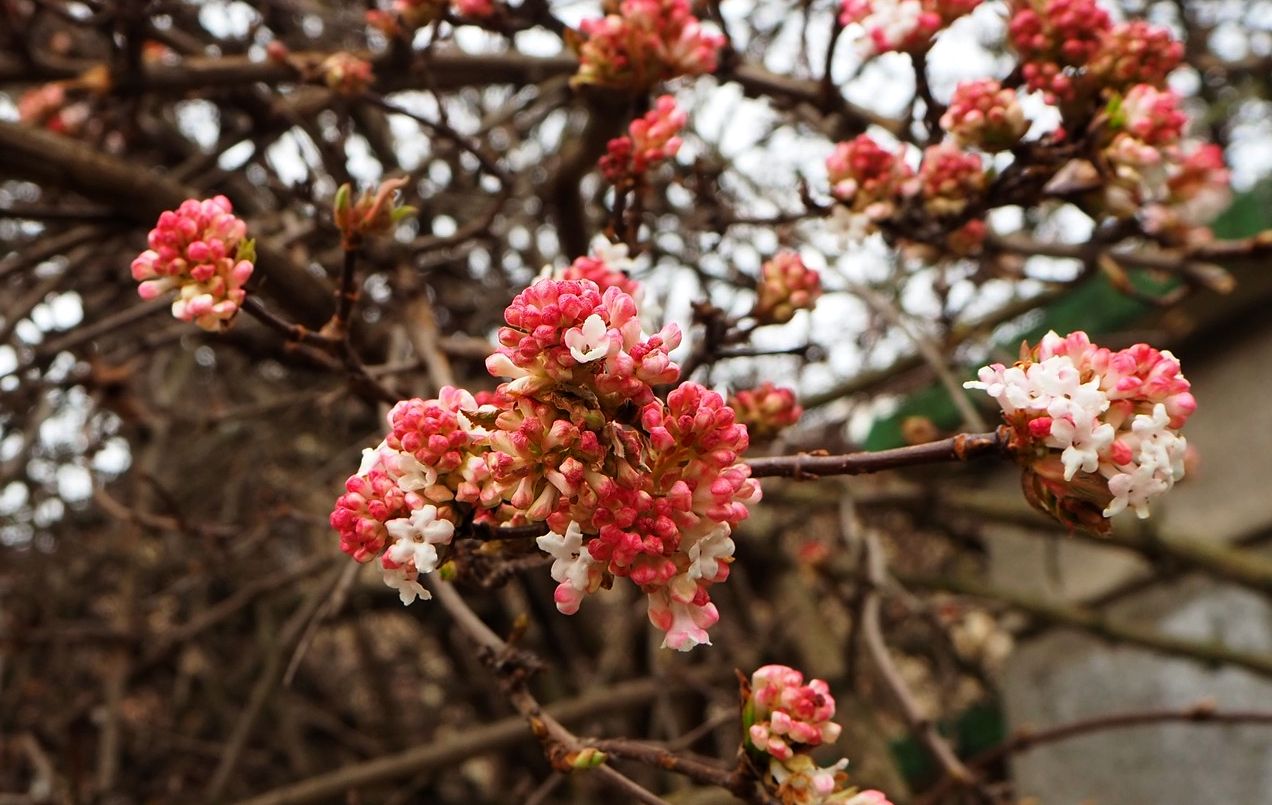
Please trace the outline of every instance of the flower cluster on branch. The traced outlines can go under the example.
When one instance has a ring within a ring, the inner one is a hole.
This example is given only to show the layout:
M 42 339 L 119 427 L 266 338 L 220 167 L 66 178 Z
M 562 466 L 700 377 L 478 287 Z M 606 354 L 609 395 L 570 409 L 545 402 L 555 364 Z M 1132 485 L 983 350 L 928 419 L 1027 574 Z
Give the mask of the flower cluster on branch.
M 166 292 L 177 291 L 171 311 L 176 318 L 194 323 L 203 329 L 215 332 L 223 330 L 232 322 L 247 295 L 244 286 L 254 270 L 254 242 L 246 237 L 246 223 L 233 214 L 231 203 L 224 195 L 205 200 L 187 200 L 175 210 L 163 212 L 148 236 L 149 247 L 131 263 L 132 277 L 139 282 L 138 293 L 144 299 L 153 299 Z
M 706 630 L 719 618 L 708 588 L 726 579 L 734 548 L 731 533 L 761 494 L 738 455 L 748 447 L 748 432 L 719 394 L 694 382 L 681 383 L 662 400 L 653 389 L 676 381 L 680 371 L 668 355 L 681 341 L 674 323 L 649 336 L 642 332 L 635 300 L 617 283 L 604 289 L 589 279 L 547 279 L 526 288 L 507 308 L 497 350 L 486 362 L 491 374 L 508 379 L 493 392 L 474 395 L 448 387 L 434 400 L 403 400 L 389 414 L 390 433 L 381 445 L 368 451 L 360 471 L 349 479 L 331 517 L 344 551 L 360 562 L 379 557 L 386 583 L 399 590 L 405 603 L 426 595 L 417 576 L 435 570 L 457 529 L 472 524 L 495 528 L 543 523 L 548 532 L 536 540 L 551 558 L 557 608 L 568 615 L 577 611 L 583 598 L 620 577 L 630 578 L 648 597 L 649 620 L 666 633 L 664 645 L 684 651 L 709 641 Z
M 724 37 L 704 30 L 687 0 L 622 0 L 609 6 L 609 11 L 604 17 L 584 20 L 580 27 L 583 39 L 579 47 L 579 69 L 571 82 L 577 86 L 590 85 L 642 92 L 660 82 L 680 76 L 695 76 L 714 72 Z
M 1197 406 L 1174 355 L 1141 343 L 1116 352 L 1096 345 L 1081 330 L 1062 337 L 1051 331 L 1032 350 L 1022 346 L 1021 358 L 1012 368 L 997 363 L 980 369 L 979 380 L 966 383 L 967 388 L 983 390 L 997 401 L 1016 437 L 1016 453 L 1024 468 L 1025 494 L 1034 506 L 1073 527 L 1107 531 L 1109 518 L 1130 507 L 1141 519 L 1149 516 L 1149 501 L 1167 491 L 1184 476 L 1187 444 L 1180 430 Z
M 755 671 L 743 690 L 744 747 L 758 766 L 763 784 L 785 805 L 891 805 L 886 796 L 877 790 L 860 791 L 848 785 L 847 760 L 843 759 L 827 767 L 818 766 L 809 754 L 816 747 L 835 742 L 842 727 L 831 720 L 835 716 L 836 703 L 827 683 L 819 678 L 805 682 L 802 672 L 784 665 L 766 665 Z

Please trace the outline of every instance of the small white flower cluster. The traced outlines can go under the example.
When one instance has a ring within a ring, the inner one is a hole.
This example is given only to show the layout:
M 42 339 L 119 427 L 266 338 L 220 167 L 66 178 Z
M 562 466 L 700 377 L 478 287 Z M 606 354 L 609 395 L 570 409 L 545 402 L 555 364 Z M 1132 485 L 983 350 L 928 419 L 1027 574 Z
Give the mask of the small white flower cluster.
M 417 599 L 430 600 L 432 595 L 417 581 L 420 576 L 435 572 L 438 562 L 437 546 L 450 544 L 454 534 L 454 525 L 448 520 L 439 517 L 436 505 L 428 504 L 412 512 L 410 516 L 386 521 L 385 526 L 394 541 L 387 549 L 386 555 L 397 567 L 390 567 L 386 564 L 381 565 L 384 583 L 397 591 L 403 604 L 408 606 Z

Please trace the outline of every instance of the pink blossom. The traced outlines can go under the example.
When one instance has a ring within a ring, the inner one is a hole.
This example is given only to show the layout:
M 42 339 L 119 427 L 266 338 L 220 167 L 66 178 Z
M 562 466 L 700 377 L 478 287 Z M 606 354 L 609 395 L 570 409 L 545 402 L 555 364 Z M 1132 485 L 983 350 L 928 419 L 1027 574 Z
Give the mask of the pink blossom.
M 1004 88 L 991 78 L 960 83 L 956 88 L 949 105 L 940 122 L 942 127 L 951 134 L 960 145 L 990 151 L 1000 151 L 1013 147 L 1029 129 L 1029 122 L 1025 117 L 1013 89 Z
M 1171 90 L 1159 90 L 1148 84 L 1139 84 L 1131 88 L 1122 100 L 1117 113 L 1121 119 L 1121 128 L 1145 144 L 1156 147 L 1169 146 L 1178 142 L 1188 118 L 1179 107 L 1179 97 Z
M 337 52 L 327 57 L 321 65 L 323 79 L 327 86 L 340 95 L 351 96 L 359 95 L 373 83 L 374 77 L 370 62 L 346 52 Z
M 1138 84 L 1161 86 L 1169 75 L 1182 61 L 1184 54 L 1184 44 L 1176 40 L 1168 29 L 1152 25 L 1142 20 L 1132 20 L 1116 24 L 1102 35 L 1099 47 L 1088 66 L 1088 71 L 1106 87 L 1119 90 Z
M 139 282 L 138 293 L 145 300 L 175 289 L 178 295 L 172 306 L 173 315 L 181 320 L 193 322 L 203 329 L 215 332 L 226 329 L 246 297 L 244 286 L 253 271 L 254 246 L 246 237 L 246 224 L 232 214 L 232 204 L 223 195 L 202 201 L 186 200 L 177 210 L 164 212 L 148 236 L 150 248 L 139 255 L 131 265 L 132 277 Z
M 920 195 L 928 212 L 937 217 L 955 216 L 960 214 L 985 191 L 987 180 L 981 157 L 974 153 L 963 151 L 953 144 L 943 143 L 929 147 L 925 150 L 916 179 L 910 182 L 907 189 Z
M 820 274 L 805 264 L 797 252 L 785 251 L 779 253 L 763 264 L 757 290 L 757 299 L 751 314 L 762 324 L 779 324 L 789 322 L 798 310 L 811 310 L 821 293 Z
M 791 760 L 795 752 L 836 740 L 842 728 L 831 720 L 835 713 L 835 701 L 825 681 L 814 679 L 805 684 L 803 674 L 789 666 L 767 665 L 754 672 L 751 681 L 751 695 L 747 705 L 750 724 L 746 737 L 751 746 L 781 761 Z
M 905 161 L 903 148 L 893 152 L 886 151 L 870 136 L 863 134 L 850 141 L 839 143 L 826 163 L 831 192 L 837 199 L 849 205 L 853 212 L 860 213 L 875 221 L 889 217 L 893 212 L 904 182 L 914 174 Z
M 1113 27 L 1111 19 L 1095 0 L 1026 0 L 1015 3 L 1015 10 L 1008 27 L 1009 39 L 1021 58 L 1023 75 L 1030 90 L 1041 90 L 1056 99 L 1067 99 L 1075 94 L 1075 73 L 1088 64 L 1102 46 L 1105 33 Z
M 674 97 L 665 94 L 656 100 L 653 109 L 630 124 L 628 134 L 608 141 L 607 154 L 599 160 L 599 168 L 608 181 L 617 186 L 641 176 L 657 164 L 674 156 L 678 151 L 682 142 L 679 136 L 688 116 L 677 107 Z
M 907 51 L 925 49 L 938 32 L 954 20 L 969 13 L 980 4 L 980 0 L 844 0 L 839 18 L 842 25 L 860 24 L 867 38 L 869 52 Z
M 575 85 L 589 84 L 643 91 L 657 83 L 681 76 L 692 76 L 715 72 L 718 52 L 724 44 L 724 37 L 703 30 L 699 21 L 692 13 L 689 0 L 622 0 L 616 13 L 597 19 L 583 20 L 580 29 L 585 38 L 579 49 L 580 68 L 572 80 Z
M 794 391 L 788 388 L 778 387 L 767 381 L 757 387 L 738 391 L 729 400 L 729 405 L 736 413 L 738 421 L 746 425 L 749 436 L 759 439 L 770 438 L 798 421 L 804 410 L 797 403 Z

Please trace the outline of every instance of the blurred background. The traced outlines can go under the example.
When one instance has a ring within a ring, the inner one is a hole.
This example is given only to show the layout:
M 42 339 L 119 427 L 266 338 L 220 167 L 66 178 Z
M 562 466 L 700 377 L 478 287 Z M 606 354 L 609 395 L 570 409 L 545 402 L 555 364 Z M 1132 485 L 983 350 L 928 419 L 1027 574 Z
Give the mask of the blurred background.
M 374 573 L 353 573 L 326 518 L 362 450 L 382 438 L 385 403 L 339 370 L 245 316 L 227 334 L 205 334 L 138 297 L 128 269 L 158 214 L 188 198 L 226 193 L 266 251 L 258 291 L 272 310 L 314 328 L 326 319 L 341 252 L 329 208 L 336 187 L 404 175 L 418 215 L 366 251 L 353 340 L 370 374 L 401 398 L 436 394 L 425 356 L 441 351 L 466 389 L 494 388 L 483 363 L 506 303 L 547 265 L 566 266 L 606 227 L 607 190 L 594 165 L 631 110 L 568 84 L 576 65 L 565 29 L 599 13 L 598 4 L 525 0 L 484 23 L 439 22 L 397 42 L 366 22 L 366 3 L 0 0 L 0 802 L 175 802 L 252 800 L 259 802 L 589 803 L 614 798 L 586 775 L 556 775 L 463 636 L 428 602 L 404 608 Z M 1188 722 L 1187 713 L 1256 711 L 1272 702 L 1272 317 L 1272 279 L 1266 259 L 1218 260 L 1224 281 L 1197 285 L 1152 271 L 1125 278 L 1049 255 L 927 261 L 875 236 L 856 242 L 815 209 L 829 205 L 825 161 L 836 143 L 863 132 L 907 141 L 923 116 L 908 55 L 870 55 L 835 23 L 838 3 L 723 1 L 694 8 L 739 54 L 716 75 L 675 81 L 666 88 L 690 114 L 683 147 L 644 202 L 645 247 L 633 264 L 649 315 L 684 327 L 683 362 L 704 335 L 703 302 L 730 316 L 749 311 L 762 262 L 789 247 L 822 273 L 823 299 L 786 325 L 756 330 L 746 349 L 699 367 L 694 379 L 731 392 L 769 380 L 794 388 L 806 412 L 797 426 L 752 447 L 752 455 L 890 448 L 958 433 L 966 418 L 939 376 L 1014 357 L 1021 340 L 1081 328 L 1110 348 L 1146 341 L 1178 355 L 1200 406 L 1186 431 L 1197 465 L 1146 521 L 1120 518 L 1107 538 L 1070 533 L 1028 507 L 1015 466 L 986 462 L 809 483 L 766 479 L 764 500 L 740 529 L 731 579 L 718 588 L 714 646 L 685 655 L 660 650 L 637 591 L 617 585 L 569 619 L 556 613 L 546 567 L 505 568 L 461 589 L 496 632 L 524 629 L 523 643 L 546 661 L 534 688 L 581 735 L 638 736 L 732 761 L 740 738 L 735 670 L 781 661 L 830 682 L 846 730 L 829 757 L 850 756 L 853 779 L 902 803 L 978 801 L 949 784 L 862 654 L 860 540 L 879 539 L 890 567 L 882 618 L 890 652 L 921 707 L 1002 802 L 1079 803 L 1272 803 L 1272 734 L 1267 727 Z M 1194 133 L 1221 145 L 1232 174 L 1232 204 L 1212 226 L 1218 239 L 1248 238 L 1272 225 L 1272 2 L 1105 2 L 1116 18 L 1143 18 L 1172 29 L 1187 51 L 1170 84 L 1186 97 Z M 1010 75 L 1016 61 L 1003 45 L 1007 3 L 987 1 L 944 31 L 927 57 L 931 93 L 943 100 L 966 78 Z M 364 53 L 375 67 L 375 103 L 348 98 L 269 60 L 271 42 L 298 54 Z M 992 230 L 1080 247 L 1098 224 L 1076 204 L 994 209 Z M 986 753 L 1016 734 L 1114 714 L 1172 712 L 1180 719 Z M 676 804 L 732 801 L 667 773 L 631 768 L 631 775 Z M 1056 124 L 1041 97 L 1025 99 L 1037 132 Z

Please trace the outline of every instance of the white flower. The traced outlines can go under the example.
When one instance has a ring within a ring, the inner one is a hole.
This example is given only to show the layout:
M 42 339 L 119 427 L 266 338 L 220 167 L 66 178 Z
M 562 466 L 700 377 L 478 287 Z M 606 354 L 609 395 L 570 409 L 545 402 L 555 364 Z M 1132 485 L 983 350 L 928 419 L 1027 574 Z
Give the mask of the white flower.
M 687 553 L 691 561 L 688 571 L 689 577 L 695 580 L 704 579 L 711 581 L 716 579 L 720 570 L 720 564 L 734 555 L 735 546 L 730 537 L 730 527 L 726 524 L 720 524 L 708 534 L 689 546 Z
M 396 542 L 387 551 L 388 558 L 398 564 L 413 564 L 418 573 L 429 573 L 436 569 L 438 557 L 435 545 L 450 543 L 454 532 L 454 525 L 446 519 L 439 518 L 436 506 L 426 505 L 410 513 L 410 517 L 390 520 L 385 523 L 386 529 Z
M 1103 513 L 1103 517 L 1110 518 L 1129 507 L 1133 509 L 1141 520 L 1149 517 L 1148 501 L 1153 497 L 1169 489 L 1169 484 L 1155 475 L 1153 466 L 1140 466 L 1129 472 L 1118 473 L 1108 480 L 1109 490 L 1115 497 Z
M 382 440 L 380 444 L 374 448 L 365 448 L 362 452 L 362 459 L 358 470 L 357 475 L 365 477 L 372 471 L 380 459 L 381 451 L 387 447 L 387 440 Z
M 635 261 L 630 258 L 628 246 L 624 243 L 612 243 L 607 236 L 598 234 L 593 239 L 590 245 L 590 250 L 596 259 L 602 262 L 612 270 L 631 273 L 635 267 Z
M 595 562 L 584 545 L 581 529 L 576 522 L 571 522 L 564 535 L 551 531 L 537 538 L 536 542 L 539 548 L 554 558 L 550 571 L 552 578 L 556 581 L 567 584 L 577 590 L 584 592 L 588 589 L 589 569 Z
M 1114 428 L 1106 423 L 1100 423 L 1096 416 L 1079 414 L 1077 419 L 1064 418 L 1052 420 L 1051 437 L 1060 443 L 1051 446 L 1064 447 L 1061 459 L 1065 469 L 1064 478 L 1069 482 L 1079 470 L 1085 472 L 1094 472 L 1099 468 L 1100 453 L 1108 448 L 1114 440 L 1116 433 Z
M 408 578 L 408 571 L 404 568 L 382 568 L 384 584 L 398 591 L 400 599 L 405 606 L 412 603 L 418 598 L 422 600 L 431 600 L 431 594 L 414 578 Z
M 397 485 L 403 492 L 410 492 L 434 486 L 437 482 L 437 473 L 435 468 L 423 464 L 408 453 L 391 451 L 390 461 L 397 473 Z
M 592 314 L 584 322 L 581 328 L 573 328 L 565 333 L 564 342 L 575 360 L 583 364 L 604 358 L 609 354 L 611 342 L 605 322 L 598 314 Z

